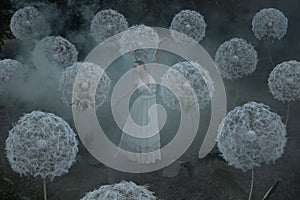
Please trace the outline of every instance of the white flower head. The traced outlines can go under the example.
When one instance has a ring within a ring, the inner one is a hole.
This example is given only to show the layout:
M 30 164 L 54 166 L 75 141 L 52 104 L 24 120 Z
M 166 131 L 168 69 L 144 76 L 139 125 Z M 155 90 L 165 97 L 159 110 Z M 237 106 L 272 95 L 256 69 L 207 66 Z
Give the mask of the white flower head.
M 124 55 L 126 59 L 128 59 L 132 61 L 137 60 L 141 60 L 146 63 L 151 62 L 153 62 L 156 51 L 156 49 L 159 43 L 159 36 L 157 32 L 152 28 L 144 25 L 135 25 L 130 27 L 127 31 L 123 33 L 119 41 L 120 43 L 120 52 L 126 55 Z M 133 51 L 126 52 L 130 49 L 137 49 Z M 149 47 L 150 48 L 145 48 L 145 47 Z
M 276 39 L 281 40 L 279 39 L 283 38 L 287 31 L 288 24 L 288 20 L 285 16 L 280 10 L 273 8 L 264 8 L 254 15 L 252 22 L 252 30 L 254 33 L 256 38 L 260 40 Z
M 191 10 L 183 10 L 179 12 L 179 13 L 175 15 L 171 23 L 170 29 L 175 31 L 171 31 L 171 34 L 173 38 L 179 42 L 188 43 L 196 43 L 202 40 L 205 36 L 207 24 L 206 23 L 203 16 L 199 13 L 195 11 Z M 179 33 L 177 32 L 181 33 L 183 34 L 177 34 Z
M 43 38 L 40 42 L 39 42 L 35 48 L 33 55 L 33 60 L 37 67 L 41 67 L 39 66 L 44 64 L 40 62 L 45 62 L 44 60 L 40 61 L 40 57 L 45 57 L 49 63 L 58 66 L 63 67 L 63 68 L 71 65 L 75 62 L 77 61 L 78 52 L 73 44 L 67 40 L 60 36 L 51 36 Z
M 172 66 L 166 73 L 162 78 L 162 85 L 167 86 L 170 90 L 165 87 L 162 87 L 161 92 L 162 98 L 164 102 L 169 108 L 174 109 L 180 110 L 180 105 L 178 100 L 172 92 L 175 92 L 180 100 L 184 105 L 182 106 L 187 106 L 192 107 L 199 103 L 200 109 L 204 109 L 209 103 L 212 96 L 214 92 L 214 85 L 208 71 L 205 69 L 198 63 L 192 61 L 190 62 L 180 62 Z M 195 103 L 191 90 L 195 90 L 194 91 L 198 99 Z
M 90 28 L 91 34 L 95 41 L 100 42 L 101 42 L 108 38 L 112 36 L 128 29 L 128 23 L 124 16 L 115 10 L 109 9 L 107 10 L 102 10 L 97 13 L 96 14 L 93 19 L 91 23 L 91 27 Z
M 22 117 L 19 120 L 9 132 L 9 135 L 6 141 L 6 152 L 8 160 L 13 170 L 23 175 L 31 175 L 35 177 L 40 177 L 44 179 L 48 178 L 52 181 L 56 176 L 60 176 L 68 172 L 69 169 L 75 161 L 78 150 L 78 142 L 75 134 L 68 124 L 61 118 L 51 113 L 47 113 L 39 111 L 33 111 L 33 112 L 26 114 Z
M 97 200 L 101 199 L 110 200 L 122 199 L 139 200 L 154 200 L 158 199 L 154 196 L 154 192 L 148 190 L 147 186 L 140 186 L 131 181 L 120 181 L 122 182 L 110 185 L 104 185 L 100 187 L 100 188 L 93 191 L 87 193 L 81 200 Z
M 273 162 L 282 156 L 286 142 L 286 127 L 282 122 L 280 116 L 273 112 L 271 112 L 269 107 L 263 104 L 254 102 L 250 102 L 240 106 L 236 107 L 231 111 L 227 115 L 223 120 L 218 131 L 217 145 L 225 160 L 231 165 L 244 171 L 246 171 L 265 163 Z
M 14 77 L 14 76 L 18 69 L 20 69 L 22 66 L 23 65 L 19 62 L 15 60 L 11 59 L 3 59 L 5 60 L 0 60 L 0 85 L 6 82 L 11 81 Z
M 279 64 L 273 69 L 269 76 L 268 81 L 268 86 L 270 91 L 275 99 L 276 99 L 283 102 L 288 102 L 298 100 L 300 99 L 300 62 L 293 60 L 289 61 L 286 61 Z
M 82 106 L 83 108 L 92 107 L 97 107 L 102 105 L 106 100 L 108 96 L 110 89 L 111 85 L 111 81 L 105 72 L 100 66 L 93 63 L 87 62 L 76 62 L 71 66 L 65 69 L 62 76 L 58 90 L 60 92 L 62 101 L 67 105 L 75 104 L 77 107 Z M 80 73 L 78 76 L 76 81 L 79 81 L 78 88 L 76 88 L 74 98 L 72 103 L 72 97 L 73 87 L 75 82 L 76 76 L 78 73 L 80 69 Z M 97 86 L 95 85 L 95 81 L 97 81 L 97 76 L 101 76 L 99 82 Z M 93 98 L 92 94 L 95 89 L 96 91 L 96 96 Z M 94 98 L 95 98 L 96 103 L 94 102 Z
M 36 9 L 35 7 L 27 6 L 25 7 L 20 9 L 15 12 L 11 19 L 10 24 L 10 28 L 14 36 L 18 39 L 24 40 L 29 39 L 39 39 L 42 37 L 49 35 L 50 31 L 50 27 L 43 14 Z
M 221 44 L 217 51 L 215 55 L 215 61 L 221 73 L 222 77 L 226 79 L 233 80 L 252 74 L 256 70 L 257 62 L 258 62 L 257 53 L 253 46 L 243 39 L 239 38 L 234 38 Z

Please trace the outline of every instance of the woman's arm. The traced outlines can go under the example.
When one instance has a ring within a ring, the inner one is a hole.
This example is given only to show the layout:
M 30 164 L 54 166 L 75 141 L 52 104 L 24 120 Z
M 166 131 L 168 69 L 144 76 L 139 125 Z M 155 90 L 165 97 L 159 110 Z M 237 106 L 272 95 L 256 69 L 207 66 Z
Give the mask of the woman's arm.
M 150 71 L 150 75 L 153 75 L 156 68 L 157 68 L 158 64 L 157 64 L 159 60 L 160 56 L 160 47 L 161 43 L 167 39 L 168 38 L 162 38 L 159 42 L 158 44 L 157 51 L 156 51 L 154 63 L 155 63 L 151 69 Z

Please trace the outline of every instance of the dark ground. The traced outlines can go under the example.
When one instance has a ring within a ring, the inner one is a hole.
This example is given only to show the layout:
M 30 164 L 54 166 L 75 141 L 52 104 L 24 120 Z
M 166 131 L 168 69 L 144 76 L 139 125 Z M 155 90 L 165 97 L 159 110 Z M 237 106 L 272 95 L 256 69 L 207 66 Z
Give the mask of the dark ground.
M 125 15 L 130 25 L 143 23 L 150 26 L 168 27 L 174 15 L 183 9 L 192 9 L 200 12 L 205 18 L 208 27 L 204 40 L 200 42 L 213 58 L 218 46 L 225 41 L 234 37 L 242 37 L 254 45 L 258 53 L 259 59 L 256 71 L 250 76 L 234 82 L 225 81 L 228 100 L 228 111 L 233 108 L 234 97 L 236 85 L 240 86 L 236 105 L 240 105 L 249 101 L 255 101 L 265 103 L 285 121 L 286 105 L 273 99 L 266 84 L 268 76 L 274 66 L 270 64 L 265 45 L 269 45 L 274 64 L 293 59 L 300 60 L 299 50 L 300 46 L 299 11 L 300 6 L 298 0 L 218 0 L 194 1 L 190 0 L 182 1 L 161 1 L 157 0 L 151 1 L 120 1 L 100 1 L 98 9 L 112 8 Z M 48 183 L 48 200 L 67 199 L 78 199 L 87 192 L 106 184 L 117 182 L 123 179 L 132 180 L 139 184 L 147 184 L 151 190 L 155 192 L 158 198 L 169 200 L 196 200 L 200 199 L 207 200 L 247 199 L 251 177 L 251 172 L 244 173 L 240 170 L 230 167 L 221 160 L 200 160 L 196 157 L 190 160 L 193 174 L 189 174 L 188 168 L 183 168 L 177 176 L 172 178 L 162 176 L 162 170 L 144 174 L 129 174 L 117 172 L 98 163 L 85 153 L 85 149 L 81 146 L 77 161 L 71 168 L 69 173 Z M 292 200 L 299 199 L 300 193 L 300 140 L 299 132 L 300 128 L 300 101 L 291 103 L 290 116 L 288 126 L 288 139 L 284 155 L 273 164 L 265 165 L 255 169 L 255 177 L 253 199 L 261 199 L 268 189 L 278 180 L 280 181 L 274 193 L 270 196 L 270 200 Z M 5 155 L 5 141 L 14 121 L 14 116 L 19 116 L 27 110 L 21 108 L 13 113 L 10 109 L 2 108 L 0 115 L 0 199 L 42 199 L 42 181 L 20 176 L 11 170 Z M 251 30 L 251 20 L 255 13 L 261 9 L 271 7 L 280 9 L 289 18 L 289 24 L 287 34 L 282 40 L 271 43 L 264 43 L 256 39 Z M 81 18 L 75 15 L 76 11 L 65 11 L 70 14 L 71 23 L 67 26 L 56 31 L 61 35 L 68 36 L 67 28 L 75 29 L 84 29 L 88 25 Z M 18 53 L 17 49 L 19 42 L 5 40 L 6 42 L 0 57 L 2 59 L 9 57 L 14 58 Z M 4 1 L 1 1 L 1 28 L 0 33 L 4 33 L 9 22 L 8 18 L 13 14 L 6 9 L 14 9 Z M 79 47 L 81 59 L 84 58 L 87 52 L 92 49 L 92 46 Z M 189 152 L 197 153 L 198 147 L 194 145 Z M 56 1 L 60 8 L 64 6 L 65 1 Z M 80 3 L 93 2 L 87 0 Z

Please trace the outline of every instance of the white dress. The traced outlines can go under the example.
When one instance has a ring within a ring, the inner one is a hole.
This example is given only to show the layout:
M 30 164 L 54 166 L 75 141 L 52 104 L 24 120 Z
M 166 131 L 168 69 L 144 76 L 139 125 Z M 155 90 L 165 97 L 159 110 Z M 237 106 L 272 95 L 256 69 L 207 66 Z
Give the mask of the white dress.
M 120 153 L 126 156 L 131 160 L 146 164 L 150 163 L 154 163 L 158 160 L 161 160 L 161 155 L 160 148 L 161 146 L 160 141 L 160 137 L 158 123 L 158 114 L 157 109 L 155 106 L 151 108 L 152 116 L 154 118 L 150 118 L 149 113 L 150 107 L 156 103 L 156 87 L 154 78 L 150 74 L 149 76 L 151 85 L 147 85 L 140 80 L 139 79 L 138 90 L 139 94 L 132 106 L 130 110 L 130 114 L 133 121 L 138 125 L 143 127 L 147 126 L 148 127 L 137 133 L 131 134 L 126 134 L 123 128 L 121 139 L 119 143 L 118 151 L 115 156 Z M 128 118 L 124 127 L 129 123 Z M 150 123 L 153 125 L 148 126 Z M 131 136 L 136 135 L 137 137 Z

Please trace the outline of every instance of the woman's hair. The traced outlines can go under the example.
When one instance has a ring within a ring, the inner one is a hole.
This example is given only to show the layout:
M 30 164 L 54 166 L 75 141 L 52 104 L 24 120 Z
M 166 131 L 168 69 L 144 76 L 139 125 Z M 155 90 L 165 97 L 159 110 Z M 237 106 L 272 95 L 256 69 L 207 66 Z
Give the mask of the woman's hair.
M 146 70 L 146 67 L 144 62 L 140 60 L 137 60 L 133 63 L 136 63 L 140 65 L 143 65 L 144 70 Z
M 137 60 L 133 63 L 138 63 L 140 65 L 144 65 L 145 63 L 144 62 L 140 60 Z

